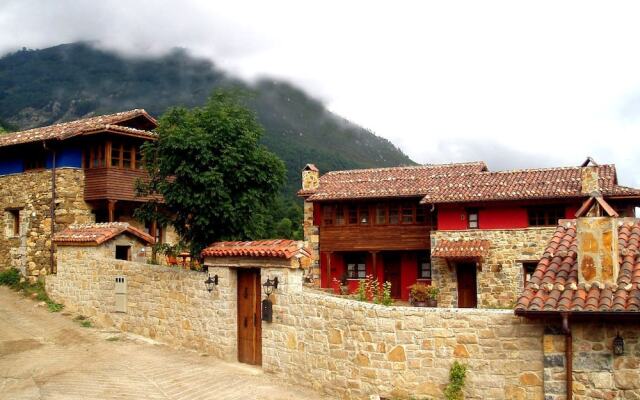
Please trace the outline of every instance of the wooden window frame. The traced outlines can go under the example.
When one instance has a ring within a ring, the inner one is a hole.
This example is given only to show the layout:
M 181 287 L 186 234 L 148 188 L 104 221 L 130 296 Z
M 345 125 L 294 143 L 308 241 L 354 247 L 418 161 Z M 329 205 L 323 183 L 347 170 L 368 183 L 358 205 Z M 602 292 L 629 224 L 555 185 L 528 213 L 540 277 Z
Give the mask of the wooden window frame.
M 10 237 L 15 238 L 20 236 L 21 224 L 20 217 L 20 213 L 21 209 L 19 208 L 9 208 L 4 210 L 11 215 L 11 217 L 13 224 L 13 228 Z
M 360 280 L 366 278 L 366 253 L 350 253 L 344 255 L 344 263 L 348 280 Z M 353 266 L 351 270 L 349 266 Z
M 428 226 L 432 227 L 436 226 L 434 218 L 435 214 L 419 204 L 405 203 L 398 201 L 392 201 L 390 202 L 375 202 L 371 203 L 351 202 L 339 202 L 322 205 L 322 225 L 327 226 L 376 226 L 380 227 L 385 226 Z M 397 210 L 397 222 L 391 223 L 392 210 Z M 411 221 L 405 220 L 407 210 L 410 210 L 411 217 Z M 331 207 L 331 217 L 327 218 L 326 213 L 327 207 Z M 422 217 L 422 221 L 418 223 L 418 217 L 419 213 Z M 366 223 L 362 223 L 364 214 L 367 218 Z M 378 216 L 383 217 L 384 222 L 379 222 Z M 332 221 L 328 224 L 324 221 Z M 343 223 L 338 222 L 343 219 Z
M 114 255 L 115 259 L 126 261 L 131 261 L 132 259 L 132 246 L 130 245 L 116 245 L 115 248 L 115 253 Z M 127 250 L 126 251 L 126 258 L 123 258 L 119 257 L 119 250 L 123 249 Z
M 541 227 L 556 226 L 559 219 L 565 218 L 566 214 L 566 206 L 562 205 L 552 205 L 548 206 L 527 207 L 527 222 L 529 227 Z
M 417 266 L 418 280 L 427 280 L 431 281 L 433 277 L 433 267 L 429 251 L 423 252 L 418 253 L 416 258 L 417 262 Z M 425 270 L 423 267 L 424 264 L 428 264 L 428 277 L 423 275 Z M 425 262 L 422 261 L 427 261 Z
M 530 273 L 531 277 L 535 271 L 537 267 L 538 263 L 537 261 L 523 261 L 522 263 L 523 281 L 523 285 L 526 285 L 530 278 L 530 276 L 527 280 L 528 270 L 531 269 Z
M 479 229 L 479 220 L 480 222 L 479 213 L 479 209 L 475 208 L 470 208 L 466 210 L 467 224 L 467 229 Z M 474 222 L 476 226 L 472 226 L 472 222 Z M 472 221 L 472 216 L 476 216 L 475 217 Z

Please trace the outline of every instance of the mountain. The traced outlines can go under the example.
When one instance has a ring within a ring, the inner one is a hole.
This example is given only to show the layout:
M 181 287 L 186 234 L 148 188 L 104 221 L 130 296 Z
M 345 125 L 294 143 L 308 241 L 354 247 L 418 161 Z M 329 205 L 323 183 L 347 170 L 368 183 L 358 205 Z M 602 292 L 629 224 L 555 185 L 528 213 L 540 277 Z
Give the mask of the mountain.
M 323 173 L 330 170 L 405 165 L 415 164 L 389 141 L 328 111 L 322 103 L 295 86 L 283 81 L 263 79 L 254 83 L 248 83 L 232 77 L 219 69 L 209 60 L 190 56 L 186 50 L 177 49 L 164 56 L 133 58 L 98 49 L 87 43 L 81 42 L 37 50 L 23 50 L 0 57 L 0 119 L 10 126 L 22 129 L 37 127 L 97 114 L 115 112 L 135 108 L 144 108 L 153 115 L 160 116 L 168 107 L 181 106 L 191 107 L 201 105 L 215 88 L 234 87 L 248 93 L 247 101 L 265 128 L 263 143 L 285 161 L 288 173 L 288 180 L 285 191 L 292 196 L 300 186 L 300 171 L 306 163 L 315 163 Z

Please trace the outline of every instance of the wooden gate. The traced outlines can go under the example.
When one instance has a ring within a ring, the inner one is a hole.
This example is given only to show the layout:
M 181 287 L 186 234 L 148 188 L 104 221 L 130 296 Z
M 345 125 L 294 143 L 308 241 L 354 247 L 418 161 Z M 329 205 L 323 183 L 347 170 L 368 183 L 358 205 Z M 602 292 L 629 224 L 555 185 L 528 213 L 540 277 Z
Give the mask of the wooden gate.
M 260 269 L 238 269 L 238 333 L 238 361 L 241 362 L 254 365 L 261 365 L 262 359 L 261 348 L 261 294 Z

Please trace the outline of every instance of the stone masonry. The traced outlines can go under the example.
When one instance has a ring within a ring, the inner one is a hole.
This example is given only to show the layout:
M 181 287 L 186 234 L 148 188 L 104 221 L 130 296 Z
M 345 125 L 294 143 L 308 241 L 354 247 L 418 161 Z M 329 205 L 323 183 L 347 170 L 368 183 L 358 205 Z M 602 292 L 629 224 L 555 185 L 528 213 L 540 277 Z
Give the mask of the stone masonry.
M 51 170 L 45 170 L 0 176 L 0 210 L 3 214 L 2 222 L 4 226 L 0 230 L 0 269 L 12 266 L 19 269 L 33 281 L 37 276 L 46 274 L 50 271 L 51 221 L 50 215 L 51 195 Z M 61 168 L 56 170 L 56 203 L 55 222 L 57 230 L 73 223 L 89 223 L 94 221 L 94 217 L 89 206 L 83 201 L 84 181 L 84 174 L 81 169 L 71 168 Z M 20 229 L 18 236 L 13 234 L 13 211 L 19 213 Z
M 523 269 L 523 261 L 539 261 L 543 254 L 549 239 L 555 231 L 555 227 L 546 227 L 542 228 L 509 229 L 501 230 L 468 230 L 446 231 L 431 231 L 432 249 L 441 240 L 489 240 L 491 244 L 488 255 L 481 263 L 481 267 L 477 270 L 477 295 L 479 308 L 513 308 L 518 296 L 522 292 L 524 284 Z M 450 260 L 448 265 L 446 260 L 441 258 L 433 258 L 432 262 L 433 274 L 433 284 L 441 289 L 437 301 L 440 307 L 457 307 L 457 287 L 455 265 L 455 261 Z

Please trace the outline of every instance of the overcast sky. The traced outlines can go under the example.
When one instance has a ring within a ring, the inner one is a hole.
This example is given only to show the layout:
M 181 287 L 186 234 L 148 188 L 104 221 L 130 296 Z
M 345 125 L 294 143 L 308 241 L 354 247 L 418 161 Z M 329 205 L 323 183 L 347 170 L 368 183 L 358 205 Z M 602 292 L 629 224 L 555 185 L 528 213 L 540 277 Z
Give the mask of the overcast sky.
M 288 79 L 322 100 L 328 108 L 392 141 L 418 163 L 485 160 L 492 169 L 580 164 L 588 154 L 603 163 L 617 163 L 621 183 L 640 186 L 636 149 L 640 120 L 640 1 L 438 1 L 238 1 L 66 1 L 0 0 L 0 54 L 26 46 L 36 49 L 79 40 L 96 40 L 100 46 L 133 55 L 157 55 L 177 46 L 188 48 L 194 54 L 211 58 L 218 66 L 246 79 L 267 76 Z

